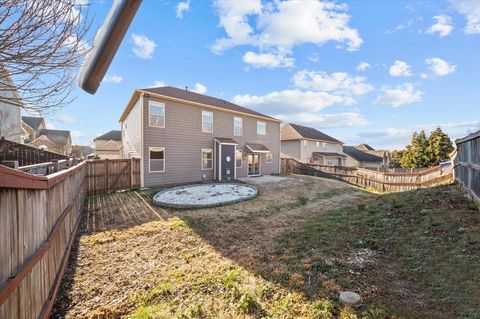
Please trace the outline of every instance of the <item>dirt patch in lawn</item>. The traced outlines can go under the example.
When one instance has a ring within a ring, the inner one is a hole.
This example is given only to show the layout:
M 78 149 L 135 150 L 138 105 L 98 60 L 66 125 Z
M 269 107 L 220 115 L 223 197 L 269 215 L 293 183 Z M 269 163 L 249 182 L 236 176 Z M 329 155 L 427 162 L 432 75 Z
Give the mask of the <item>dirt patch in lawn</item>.
M 413 318 L 479 318 L 480 280 L 475 271 L 480 267 L 480 217 L 474 206 L 454 186 L 383 196 L 368 193 L 339 182 L 319 178 L 302 176 L 303 183 L 260 187 L 258 197 L 250 201 L 222 207 L 182 211 L 151 206 L 153 196 L 158 190 L 118 193 L 89 199 L 78 242 L 72 254 L 69 267 L 52 318 L 118 318 L 124 316 L 135 318 L 353 318 L 388 318 L 394 316 Z M 361 294 L 364 300 L 361 307 L 353 310 L 338 304 L 338 293 L 346 288 Z

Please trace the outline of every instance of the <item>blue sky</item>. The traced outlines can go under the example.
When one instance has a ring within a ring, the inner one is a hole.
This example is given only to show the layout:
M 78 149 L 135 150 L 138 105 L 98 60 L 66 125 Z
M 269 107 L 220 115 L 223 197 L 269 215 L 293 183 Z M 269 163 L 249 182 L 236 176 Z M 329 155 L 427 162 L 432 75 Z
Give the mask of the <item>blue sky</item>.
M 404 146 L 413 131 L 421 129 L 431 130 L 439 125 L 455 139 L 480 128 L 480 58 L 480 1 L 340 1 L 332 3 L 305 0 L 301 1 L 165 1 L 144 0 L 101 86 L 94 96 L 77 90 L 73 93 L 77 100 L 46 119 L 52 127 L 72 130 L 75 143 L 91 144 L 94 137 L 112 129 L 119 129 L 118 118 L 135 89 L 164 84 L 193 90 L 228 100 L 284 120 L 315 127 L 349 144 L 368 143 L 374 147 L 392 149 Z M 110 1 L 91 1 L 89 7 L 90 17 L 93 21 L 90 40 L 103 21 L 111 5 Z

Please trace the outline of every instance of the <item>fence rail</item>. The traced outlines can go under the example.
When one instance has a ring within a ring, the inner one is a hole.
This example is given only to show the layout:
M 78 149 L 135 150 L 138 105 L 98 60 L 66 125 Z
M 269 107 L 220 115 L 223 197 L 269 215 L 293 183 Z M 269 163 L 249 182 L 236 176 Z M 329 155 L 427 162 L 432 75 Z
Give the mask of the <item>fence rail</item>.
M 473 199 L 480 205 L 480 131 L 479 131 L 456 141 L 457 147 L 457 155 L 455 159 L 455 177 L 464 190 L 470 193 Z
M 395 192 L 406 191 L 421 188 L 447 184 L 453 181 L 452 167 L 442 167 L 438 166 L 414 172 L 385 172 L 372 170 L 363 168 L 339 166 L 332 166 L 302 163 L 292 158 L 282 158 L 282 172 L 316 176 L 321 177 L 339 180 L 366 188 L 372 188 L 382 192 Z
M 0 162 L 5 161 L 18 161 L 18 166 L 24 166 L 37 164 L 42 163 L 50 162 L 53 160 L 66 160 L 70 158 L 65 155 L 49 151 L 43 150 L 30 146 L 9 141 L 1 137 L 0 140 Z
M 132 159 L 98 160 L 91 160 L 87 161 L 87 186 L 88 194 L 99 194 L 122 189 L 140 188 L 140 159 L 136 158 L 130 158 Z
M 82 207 L 86 193 L 85 185 L 86 163 L 82 163 L 76 166 L 48 176 L 37 176 L 0 165 L 0 318 L 47 318 L 50 312 L 66 266 L 68 261 L 69 253 L 79 224 Z

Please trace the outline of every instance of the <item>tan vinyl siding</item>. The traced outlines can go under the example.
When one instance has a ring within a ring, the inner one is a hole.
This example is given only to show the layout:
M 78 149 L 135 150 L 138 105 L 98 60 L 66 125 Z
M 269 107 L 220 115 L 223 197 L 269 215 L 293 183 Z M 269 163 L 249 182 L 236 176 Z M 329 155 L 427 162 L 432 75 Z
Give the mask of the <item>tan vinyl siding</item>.
M 302 143 L 302 161 L 309 162 L 313 152 L 328 152 L 339 153 L 343 154 L 343 149 L 342 144 L 338 143 L 333 143 L 318 141 L 319 145 L 317 148 L 317 141 L 307 140 L 303 140 Z
M 301 154 L 300 147 L 301 141 L 299 140 L 284 140 L 286 141 L 281 141 L 281 145 L 282 153 L 293 157 L 299 160 L 301 160 Z
M 123 157 L 127 158 L 135 156 L 136 157 L 141 157 L 141 105 L 142 97 L 138 98 L 130 112 L 126 117 L 122 125 L 122 135 Z M 147 114 L 147 121 L 148 119 L 148 112 Z
M 145 115 L 143 119 L 144 131 L 144 141 L 143 146 L 144 154 L 148 154 L 148 147 L 165 147 L 165 172 L 159 173 L 149 173 L 147 168 L 144 172 L 144 187 L 166 184 L 174 184 L 201 181 L 205 173 L 205 180 L 212 180 L 214 170 L 202 170 L 201 163 L 201 149 L 214 149 L 214 137 L 232 138 L 239 143 L 236 149 L 243 149 L 246 142 L 263 144 L 273 152 L 273 162 L 267 164 L 265 154 L 261 154 L 261 174 L 279 173 L 280 123 L 267 120 L 267 135 L 257 136 L 256 132 L 257 118 L 242 116 L 243 120 L 243 136 L 234 136 L 234 117 L 240 115 L 214 110 L 206 110 L 213 112 L 213 133 L 202 133 L 202 108 L 189 105 L 151 98 L 150 99 L 165 103 L 165 128 L 148 127 L 148 98 L 144 98 L 143 106 Z M 242 168 L 237 168 L 237 178 L 247 176 L 247 169 L 246 156 L 243 157 Z M 144 157 L 143 165 L 148 168 L 148 158 Z

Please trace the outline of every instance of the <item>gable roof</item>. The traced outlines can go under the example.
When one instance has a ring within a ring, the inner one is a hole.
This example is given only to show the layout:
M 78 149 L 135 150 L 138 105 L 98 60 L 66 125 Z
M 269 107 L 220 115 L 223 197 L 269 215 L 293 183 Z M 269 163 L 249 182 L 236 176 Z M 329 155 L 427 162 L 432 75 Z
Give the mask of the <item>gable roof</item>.
M 42 122 L 43 120 L 44 122 L 44 118 L 40 117 L 24 116 L 22 116 L 22 121 L 30 127 L 35 130 L 38 130 Z
M 70 131 L 62 130 L 41 129 L 39 133 L 39 137 L 38 138 L 42 136 L 42 135 L 45 136 L 51 141 L 57 145 L 62 147 L 68 144 L 68 141 L 71 140 L 71 136 Z
M 322 132 L 321 132 L 314 128 L 299 125 L 291 123 L 287 124 L 289 125 L 299 134 L 301 138 L 317 140 L 343 144 L 344 143 L 340 141 Z
M 81 155 L 85 157 L 86 156 L 92 153 L 92 148 L 90 146 L 86 145 L 73 145 L 72 148 L 72 153 L 76 150 L 78 149 L 80 151 Z
M 122 135 L 120 130 L 112 130 L 108 132 L 95 138 L 94 141 L 99 140 L 106 140 L 121 141 L 122 139 Z
M 378 156 L 368 153 L 365 151 L 360 150 L 354 146 L 344 146 L 343 149 L 344 153 L 345 153 L 356 160 L 360 162 L 372 162 L 376 163 L 383 162 L 383 157 Z
M 137 94 L 144 93 L 149 93 L 163 97 L 179 100 L 196 104 L 200 106 L 208 106 L 225 110 L 237 113 L 241 113 L 263 118 L 269 120 L 280 122 L 280 121 L 274 118 L 247 108 L 241 106 L 222 99 L 217 98 L 197 93 L 190 91 L 169 86 L 160 87 L 140 89 L 136 90 L 133 95 L 122 115 L 120 121 L 124 119 L 129 112 L 132 106 Z
M 374 151 L 375 149 L 369 145 L 365 143 L 363 143 L 356 146 L 357 149 L 362 150 Z
M 117 151 L 121 149 L 123 144 L 117 143 L 117 141 L 112 140 L 108 140 L 108 141 L 102 144 L 93 150 L 96 150 L 94 151 L 102 150 L 113 151 Z

